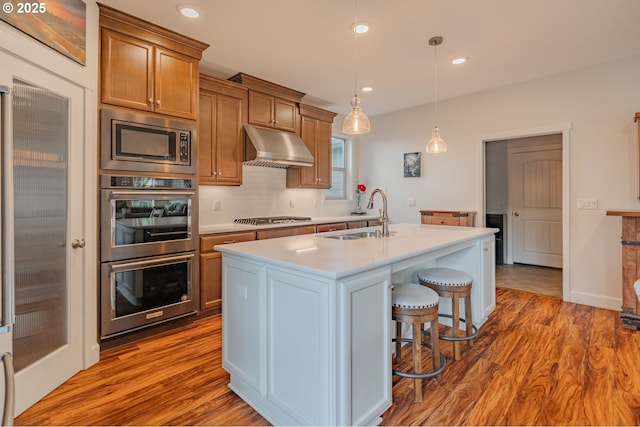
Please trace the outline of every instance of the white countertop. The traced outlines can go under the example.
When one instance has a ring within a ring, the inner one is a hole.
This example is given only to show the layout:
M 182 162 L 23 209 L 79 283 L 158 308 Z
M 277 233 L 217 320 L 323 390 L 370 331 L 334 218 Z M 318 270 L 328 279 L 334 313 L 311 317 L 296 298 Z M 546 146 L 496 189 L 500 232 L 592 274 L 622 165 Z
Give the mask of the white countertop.
M 379 215 L 350 215 L 352 216 L 334 217 L 313 217 L 310 221 L 304 222 L 256 225 L 228 223 L 219 224 L 199 225 L 199 234 L 210 234 L 243 231 L 254 231 L 268 229 L 299 226 L 320 224 L 342 222 L 368 220 L 374 220 L 378 219 Z
M 375 237 L 352 240 L 341 240 L 322 237 L 327 236 L 355 233 L 367 230 L 380 230 L 380 226 L 324 233 L 278 238 L 215 246 L 215 250 L 228 254 L 235 254 L 258 262 L 262 261 L 293 268 L 326 277 L 335 278 L 357 273 L 458 244 L 474 240 L 494 234 L 499 229 L 489 228 L 462 227 L 435 225 L 407 224 L 391 224 L 389 227 L 392 235 L 388 237 Z

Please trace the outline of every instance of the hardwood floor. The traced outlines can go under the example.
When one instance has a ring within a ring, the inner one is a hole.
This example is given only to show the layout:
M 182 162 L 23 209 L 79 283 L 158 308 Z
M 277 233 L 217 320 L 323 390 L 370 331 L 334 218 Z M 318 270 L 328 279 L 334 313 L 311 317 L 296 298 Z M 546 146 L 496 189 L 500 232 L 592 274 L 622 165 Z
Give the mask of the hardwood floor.
M 530 292 L 561 298 L 563 293 L 562 276 L 562 269 L 552 268 L 521 264 L 505 264 L 496 266 L 496 286 L 512 289 Z
M 424 386 L 424 402 L 413 403 L 413 380 L 394 377 L 394 404 L 383 416 L 382 425 L 640 425 L 640 332 L 622 329 L 617 312 L 564 302 L 557 298 L 501 288 L 497 292 L 497 308 L 483 327 L 473 347 L 463 346 L 462 361 L 452 362 L 450 342 L 442 345 L 448 363 L 440 382 L 427 381 Z M 268 423 L 227 388 L 228 376 L 221 366 L 221 318 L 217 316 L 199 320 L 193 326 L 169 335 L 151 339 L 104 352 L 99 363 L 87 370 L 79 373 L 16 419 L 15 425 L 263 425 Z M 429 352 L 425 352 L 424 366 L 430 363 Z

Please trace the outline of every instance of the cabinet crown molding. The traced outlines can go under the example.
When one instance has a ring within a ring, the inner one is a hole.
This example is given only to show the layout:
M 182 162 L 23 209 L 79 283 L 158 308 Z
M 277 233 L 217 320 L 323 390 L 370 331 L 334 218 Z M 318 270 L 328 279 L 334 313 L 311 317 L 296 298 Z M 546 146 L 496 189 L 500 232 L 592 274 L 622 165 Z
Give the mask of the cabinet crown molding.
M 293 102 L 299 103 L 305 94 L 305 93 L 294 90 L 244 73 L 237 73 L 237 74 L 229 78 L 230 81 L 242 84 L 252 90 L 270 95 L 276 96 Z
M 157 25 L 100 3 L 97 3 L 100 13 L 99 24 L 101 28 L 106 28 L 138 38 L 154 44 L 162 46 L 200 60 L 202 57 L 202 52 L 210 46 L 205 43 Z

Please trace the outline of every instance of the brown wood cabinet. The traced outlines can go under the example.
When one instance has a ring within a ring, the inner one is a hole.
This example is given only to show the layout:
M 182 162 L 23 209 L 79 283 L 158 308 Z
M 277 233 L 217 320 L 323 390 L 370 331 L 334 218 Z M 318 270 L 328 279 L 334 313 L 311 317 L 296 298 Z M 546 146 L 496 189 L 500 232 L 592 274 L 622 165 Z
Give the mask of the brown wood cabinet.
M 475 224 L 476 211 L 441 211 L 421 210 L 421 224 L 428 224 L 441 225 L 462 226 L 473 227 Z
M 294 133 L 297 128 L 297 109 L 295 103 L 273 96 L 254 91 L 249 91 L 249 123 L 261 126 L 268 127 Z
M 347 228 L 349 229 L 364 228 L 368 227 L 368 221 L 366 220 L 362 220 L 360 221 L 353 221 L 347 222 Z
M 327 189 L 331 188 L 331 170 L 332 166 L 331 157 L 331 151 L 332 123 L 336 113 L 331 112 L 314 107 L 300 104 L 299 108 L 301 117 L 300 134 L 301 138 L 315 159 L 312 167 L 289 168 L 287 171 L 287 188 L 316 188 Z
M 100 12 L 101 40 L 100 60 L 101 102 L 124 107 L 195 120 L 197 118 L 199 61 L 203 51 L 208 45 L 149 23 L 106 6 L 99 4 Z
M 278 85 L 244 73 L 239 73 L 229 78 L 229 80 L 243 85 L 249 88 L 248 122 L 255 125 L 282 130 L 288 132 L 297 133 L 299 124 L 298 119 L 298 104 L 304 95 L 304 93 Z
M 316 225 L 307 225 L 305 226 L 298 226 L 277 228 L 257 231 L 257 237 L 260 241 L 260 239 L 265 239 L 283 237 L 298 235 L 311 234 L 316 233 Z
M 222 266 L 221 261 L 222 257 L 221 253 L 213 249 L 216 245 L 256 240 L 256 232 L 240 232 L 238 233 L 229 233 L 206 235 L 200 237 L 200 314 L 207 314 L 220 312 L 222 300 L 221 285 Z
M 202 75 L 200 79 L 200 97 L 198 129 L 198 165 L 199 183 L 205 185 L 242 185 L 243 138 L 243 131 L 242 127 L 246 120 L 248 96 L 248 90 L 240 85 L 211 77 Z
M 348 229 L 347 228 L 347 223 L 343 222 L 339 222 L 339 223 L 317 224 L 316 229 L 318 233 L 325 232 L 344 230 Z

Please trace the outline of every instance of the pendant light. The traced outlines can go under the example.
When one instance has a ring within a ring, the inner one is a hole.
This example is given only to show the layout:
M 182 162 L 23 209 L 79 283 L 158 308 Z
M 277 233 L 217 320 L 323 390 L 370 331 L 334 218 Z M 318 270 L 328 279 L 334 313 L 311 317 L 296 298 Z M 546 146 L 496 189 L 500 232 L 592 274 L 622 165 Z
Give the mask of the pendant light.
M 365 115 L 360 106 L 360 101 L 357 94 L 358 87 L 357 80 L 357 38 L 358 32 L 356 29 L 358 25 L 357 14 L 357 7 L 356 0 L 354 0 L 354 15 L 355 15 L 353 27 L 354 39 L 354 96 L 351 102 L 351 109 L 349 113 L 345 118 L 343 122 L 342 129 L 343 133 L 352 135 L 365 134 L 370 132 L 370 123 L 369 118 Z
M 437 124 L 438 117 L 437 116 L 438 111 L 437 108 L 437 48 L 443 41 L 443 37 L 439 36 L 434 36 L 429 39 L 429 45 L 434 47 L 434 92 L 435 126 L 432 132 L 432 136 L 426 146 L 426 153 L 433 154 L 443 153 L 447 151 L 446 142 L 441 138 Z

